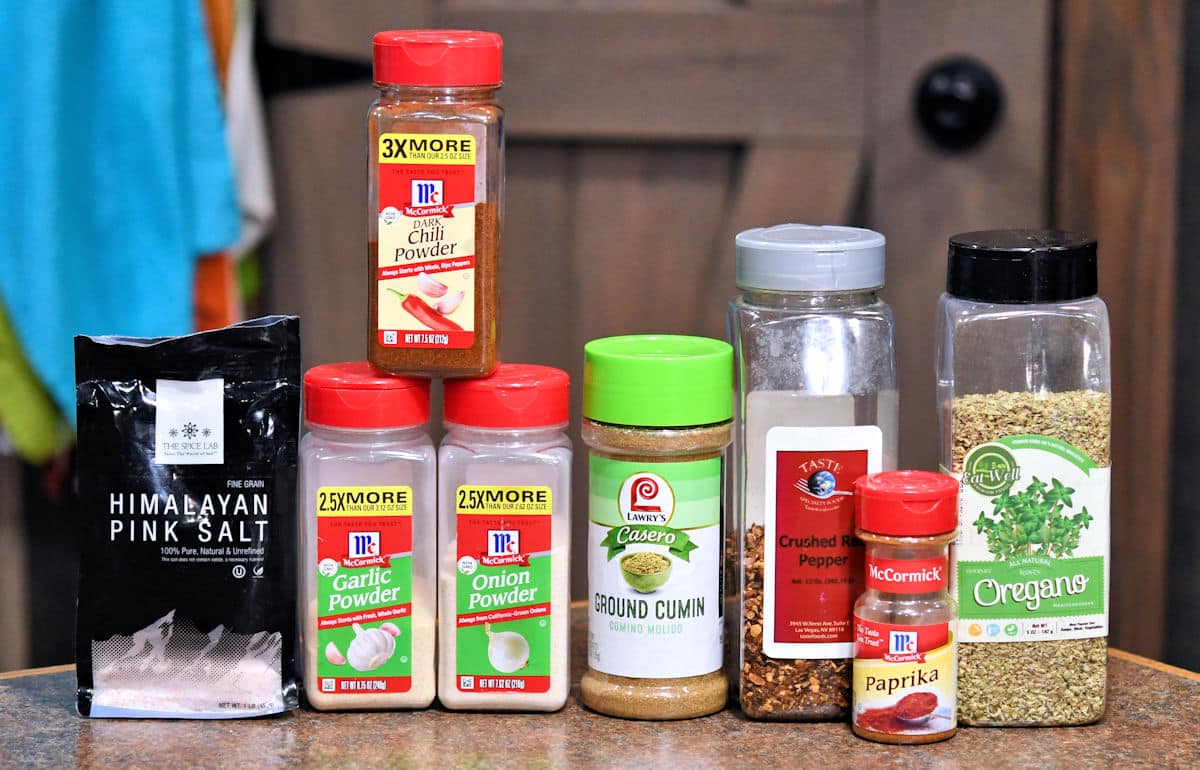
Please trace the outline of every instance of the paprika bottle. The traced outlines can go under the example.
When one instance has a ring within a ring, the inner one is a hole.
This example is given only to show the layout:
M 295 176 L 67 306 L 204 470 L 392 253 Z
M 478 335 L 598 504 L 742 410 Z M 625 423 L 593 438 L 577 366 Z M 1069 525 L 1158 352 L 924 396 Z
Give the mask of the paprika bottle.
M 948 592 L 948 546 L 955 536 L 958 520 L 958 484 L 947 475 L 923 471 L 892 471 L 864 476 L 855 483 L 856 533 L 866 544 L 866 589 L 854 606 L 855 648 L 853 687 L 852 729 L 858 736 L 879 742 L 905 744 L 931 743 L 952 737 L 957 729 L 956 605 Z
M 390 372 L 455 377 L 485 375 L 497 366 L 497 268 L 503 176 L 503 111 L 495 99 L 501 84 L 502 38 L 490 32 L 447 30 L 382 31 L 374 36 L 374 80 L 381 93 L 368 112 L 369 159 L 368 296 L 368 357 L 371 363 Z

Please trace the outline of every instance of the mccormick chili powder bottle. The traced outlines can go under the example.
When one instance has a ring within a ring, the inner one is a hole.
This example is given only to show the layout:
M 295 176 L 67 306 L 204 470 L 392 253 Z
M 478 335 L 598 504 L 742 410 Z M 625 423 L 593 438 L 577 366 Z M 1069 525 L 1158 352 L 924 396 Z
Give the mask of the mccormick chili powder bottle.
M 499 245 L 499 209 L 503 180 L 502 110 L 495 99 L 501 84 L 502 39 L 495 33 L 451 30 L 382 31 L 374 36 L 374 79 L 381 95 L 369 108 L 368 355 L 371 364 L 391 372 L 455 377 L 487 375 L 497 364 L 497 264 Z
M 957 730 L 956 604 L 948 593 L 948 544 L 956 537 L 958 482 L 946 475 L 921 471 L 892 471 L 861 477 L 855 485 L 857 535 L 866 543 L 866 590 L 854 606 L 856 653 L 853 665 L 852 728 L 858 736 L 885 743 L 928 743 L 949 739 Z

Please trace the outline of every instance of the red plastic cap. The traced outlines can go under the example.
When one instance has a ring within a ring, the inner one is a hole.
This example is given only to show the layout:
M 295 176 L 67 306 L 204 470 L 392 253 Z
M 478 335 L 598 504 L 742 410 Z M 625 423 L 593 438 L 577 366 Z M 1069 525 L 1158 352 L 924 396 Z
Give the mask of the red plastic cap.
M 397 30 L 376 33 L 373 40 L 374 82 L 424 86 L 500 85 L 502 77 L 502 37 L 496 33 L 464 30 Z
M 938 535 L 954 531 L 958 524 L 958 498 L 959 484 L 953 477 L 939 473 L 903 470 L 883 472 L 860 477 L 855 483 L 856 520 L 858 528 L 869 532 L 898 537 L 914 537 Z
M 540 427 L 564 424 L 569 421 L 569 375 L 558 368 L 537 365 L 501 363 L 492 374 L 484 378 L 446 380 L 444 394 L 445 422 L 468 426 L 499 429 Z
M 392 375 L 377 369 L 366 362 L 348 362 L 322 365 L 309 369 L 304 375 L 304 414 L 307 422 L 325 426 L 356 429 L 383 429 L 407 427 L 423 424 L 429 420 L 430 408 L 429 401 L 430 383 L 427 379 Z

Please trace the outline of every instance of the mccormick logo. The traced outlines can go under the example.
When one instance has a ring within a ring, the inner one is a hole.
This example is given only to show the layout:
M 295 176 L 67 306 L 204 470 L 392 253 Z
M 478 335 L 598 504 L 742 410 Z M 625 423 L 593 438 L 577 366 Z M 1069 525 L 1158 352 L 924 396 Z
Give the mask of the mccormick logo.
M 528 566 L 528 554 L 521 553 L 520 544 L 520 530 L 487 530 L 487 554 L 481 554 L 480 562 L 486 567 L 511 565 Z
M 381 541 L 380 532 L 376 531 L 366 532 L 352 532 L 347 533 L 348 543 L 348 556 L 343 563 L 345 567 L 354 568 L 368 566 L 388 566 L 389 560 L 381 556 Z
M 923 653 L 918 652 L 918 634 L 913 631 L 904 631 L 888 630 L 888 648 L 883 659 L 889 662 L 924 662 L 925 657 Z
M 412 207 L 435 206 L 440 205 L 443 201 L 443 180 L 411 180 L 411 203 Z

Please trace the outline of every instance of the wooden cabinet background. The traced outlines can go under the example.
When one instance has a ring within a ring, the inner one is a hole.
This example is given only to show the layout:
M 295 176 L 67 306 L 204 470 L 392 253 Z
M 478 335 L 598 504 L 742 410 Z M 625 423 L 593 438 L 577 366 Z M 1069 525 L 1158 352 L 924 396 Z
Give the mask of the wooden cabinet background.
M 1171 399 L 1155 397 L 1155 377 L 1170 377 L 1170 344 L 1144 341 L 1171 336 L 1170 279 L 1129 283 L 1130 273 L 1168 275 L 1174 263 L 1173 215 L 1152 208 L 1160 195 L 1174 196 L 1171 162 L 1178 147 L 1169 112 L 1177 107 L 1180 3 L 1170 0 L 1138 15 L 1121 2 L 828 0 L 524 0 L 469 0 L 333 3 L 316 0 L 264 1 L 265 33 L 273 45 L 351 61 L 368 61 L 371 33 L 379 29 L 426 26 L 482 28 L 504 35 L 508 155 L 502 270 L 502 358 L 560 366 L 580 382 L 583 343 L 594 337 L 631 332 L 677 332 L 724 337 L 724 308 L 733 293 L 732 236 L 742 228 L 787 221 L 855 224 L 880 230 L 888 237 L 887 298 L 896 311 L 901 384 L 901 464 L 935 469 L 938 443 L 933 382 L 934 309 L 944 283 L 946 236 L 976 228 L 1056 225 L 1089 229 L 1101 238 L 1102 293 L 1112 304 L 1116 393 L 1112 610 L 1114 644 L 1154 656 L 1162 650 L 1164 569 L 1168 503 L 1165 492 L 1145 493 L 1145 483 L 1165 489 Z M 367 81 L 277 94 L 268 106 L 280 218 L 268 255 L 266 310 L 302 315 L 306 365 L 365 356 L 365 109 L 376 92 Z M 929 144 L 914 122 L 911 97 L 920 72 L 941 57 L 965 52 L 993 69 L 1006 91 L 1001 121 L 980 147 L 951 155 Z M 584 596 L 585 450 L 573 425 L 576 453 L 574 596 Z M 1120 172 L 1136 178 L 1139 190 L 1122 195 Z M 1063 46 L 1054 51 L 1056 18 Z M 1135 504 L 1132 478 L 1142 479 Z

